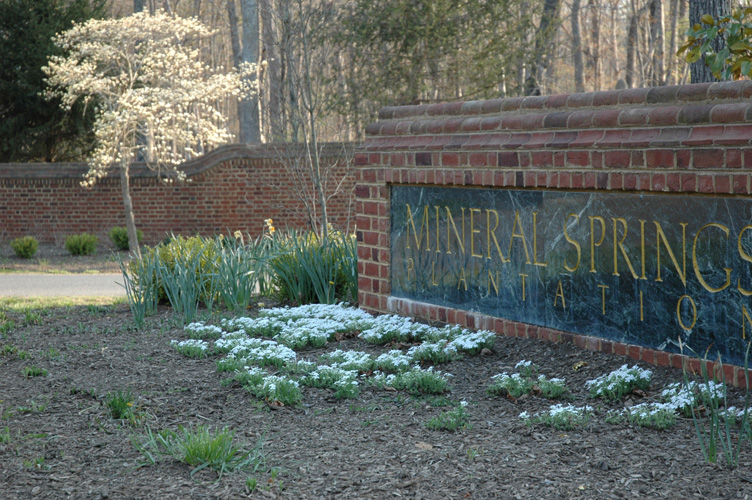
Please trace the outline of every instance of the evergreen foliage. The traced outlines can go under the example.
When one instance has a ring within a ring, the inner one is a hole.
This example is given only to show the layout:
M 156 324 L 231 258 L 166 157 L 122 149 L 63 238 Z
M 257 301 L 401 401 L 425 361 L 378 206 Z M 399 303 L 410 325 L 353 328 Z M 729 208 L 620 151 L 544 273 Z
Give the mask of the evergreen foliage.
M 93 121 L 93 106 L 85 110 L 81 103 L 69 111 L 63 111 L 58 100 L 51 102 L 43 96 L 47 87 L 42 69 L 51 55 L 64 55 L 63 51 L 54 45 L 52 38 L 55 34 L 70 28 L 74 22 L 83 22 L 92 18 L 100 18 L 105 14 L 106 0 L 3 0 L 0 4 L 0 52 L 3 56 L 3 63 L 0 67 L 0 162 L 57 161 L 81 160 L 91 142 L 91 125 Z

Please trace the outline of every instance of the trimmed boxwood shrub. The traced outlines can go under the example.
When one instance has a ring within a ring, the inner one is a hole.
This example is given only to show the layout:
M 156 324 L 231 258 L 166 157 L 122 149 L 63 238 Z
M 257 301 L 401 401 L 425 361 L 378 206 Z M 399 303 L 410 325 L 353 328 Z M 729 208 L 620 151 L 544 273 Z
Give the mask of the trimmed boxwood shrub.
M 76 256 L 91 255 L 95 253 L 99 241 L 99 237 L 86 233 L 82 233 L 75 235 L 71 235 L 66 238 L 65 245 L 66 249 L 71 253 L 69 254 Z
M 25 237 L 18 238 L 11 241 L 10 244 L 16 256 L 20 258 L 25 258 L 27 259 L 33 257 L 37 252 L 39 243 L 37 239 L 31 236 L 23 236 Z

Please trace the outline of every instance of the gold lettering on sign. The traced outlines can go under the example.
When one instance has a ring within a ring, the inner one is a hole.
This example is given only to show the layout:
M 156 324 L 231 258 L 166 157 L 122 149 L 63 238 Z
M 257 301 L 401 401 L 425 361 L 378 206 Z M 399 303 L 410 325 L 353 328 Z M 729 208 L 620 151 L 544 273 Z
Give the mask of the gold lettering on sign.
M 565 220 L 564 229 L 564 236 L 567 242 L 574 246 L 576 250 L 577 256 L 576 262 L 574 266 L 570 266 L 567 262 L 566 257 L 565 258 L 564 267 L 570 272 L 575 272 L 579 267 L 581 259 L 581 248 L 580 244 L 569 235 L 568 230 L 567 222 Z M 576 213 L 571 213 L 567 216 L 567 220 L 571 218 L 575 218 L 575 224 L 579 222 L 579 217 Z
M 645 240 L 645 226 L 646 220 L 639 220 L 640 224 L 641 240 L 641 269 L 642 273 L 641 274 L 640 279 L 647 280 L 646 273 L 646 263 Z
M 563 293 L 563 289 L 562 284 L 560 279 L 558 283 L 556 295 L 555 296 L 554 305 L 555 307 L 560 296 L 562 302 L 562 309 L 566 309 L 565 302 L 565 298 Z
M 436 253 L 440 253 L 440 247 L 439 240 L 440 236 L 439 227 L 439 213 L 440 207 L 435 205 L 434 207 L 435 209 L 435 226 L 436 230 L 435 231 Z
M 644 321 L 643 306 L 643 291 L 641 291 L 639 292 L 640 296 L 640 320 L 641 322 Z
M 738 242 L 738 251 L 741 258 L 745 261 L 752 263 L 752 257 L 743 249 L 742 244 L 742 237 L 744 232 L 749 229 L 752 229 L 752 225 L 747 225 L 739 231 Z M 742 295 L 747 296 L 752 295 L 752 291 L 745 290 L 741 285 L 740 277 L 737 282 L 737 288 Z
M 526 258 L 526 264 L 531 264 L 526 241 L 519 215 L 519 211 L 516 211 L 512 229 L 508 254 L 511 259 L 511 252 L 512 246 L 516 238 L 521 240 L 525 254 Z M 516 229 L 519 227 L 520 232 L 516 234 Z
M 499 272 L 497 268 L 496 272 L 496 276 L 495 281 L 493 275 L 490 269 L 488 271 L 487 284 L 487 288 L 490 294 L 491 287 L 492 285 L 497 297 L 499 294 L 498 290 Z
M 475 252 L 475 242 L 474 235 L 476 234 L 480 235 L 481 232 L 480 229 L 475 230 L 474 221 L 474 213 L 481 214 L 481 209 L 477 208 L 469 208 L 470 216 L 470 237 L 471 257 L 474 257 L 482 259 L 484 257 L 482 253 L 477 255 Z
M 701 227 L 697 232 L 694 239 L 692 247 L 692 261 L 694 272 L 698 280 L 703 287 L 704 288 L 712 293 L 718 292 L 728 287 L 731 283 L 730 276 L 732 269 L 730 268 L 723 268 L 726 273 L 726 280 L 723 286 L 716 288 L 710 286 L 705 280 L 700 272 L 697 257 L 697 244 L 700 234 L 705 228 L 714 227 L 719 228 L 725 235 L 727 240 L 730 232 L 729 228 L 721 224 L 715 223 L 708 223 Z
M 526 280 L 527 274 L 520 273 L 519 276 L 523 277 L 522 278 L 522 297 L 523 303 L 526 299 Z
M 548 265 L 546 261 L 540 262 L 537 259 L 537 216 L 538 212 L 532 212 L 533 220 L 533 258 L 535 266 L 546 267 Z
M 410 228 L 412 227 L 415 242 L 417 250 L 420 250 L 423 239 L 424 230 L 425 228 L 426 244 L 426 251 L 430 251 L 429 229 L 428 206 L 424 205 L 423 217 L 421 220 L 420 230 L 419 234 L 416 230 L 415 225 L 410 205 L 406 203 L 407 215 L 407 238 L 406 242 L 408 250 L 410 247 Z
M 464 242 L 465 234 L 465 214 L 464 216 L 465 209 L 463 206 L 462 210 L 462 237 L 460 237 L 459 233 L 456 226 L 449 207 L 445 206 L 447 217 L 447 254 L 451 254 L 451 238 L 450 227 L 449 223 L 451 222 L 451 227 L 453 228 L 456 239 L 461 252 L 463 255 L 465 252 Z
M 638 279 L 638 276 L 635 271 L 624 247 L 624 242 L 627 236 L 628 228 L 626 219 L 622 218 L 612 218 L 613 224 L 613 236 L 614 240 L 613 251 L 613 266 L 614 268 L 613 275 L 620 276 L 618 269 L 618 251 L 620 251 L 634 279 Z M 618 240 L 617 232 L 618 233 L 617 227 L 620 223 L 624 231 L 620 240 Z
M 661 226 L 659 222 L 653 221 L 656 227 L 657 272 L 657 277 L 655 281 L 662 282 L 661 275 L 661 265 L 660 261 L 661 251 L 661 241 L 662 241 L 668 252 L 670 258 L 684 286 L 686 287 L 686 229 L 687 223 L 680 223 L 682 230 L 682 268 L 680 269 L 672 249 L 669 244 Z
M 407 280 L 410 281 L 410 276 L 411 272 L 414 268 L 414 262 L 412 258 L 408 258 L 407 261 Z
M 460 289 L 460 287 L 464 282 L 464 288 L 466 292 L 468 289 L 465 271 L 464 267 L 461 267 L 461 274 L 460 279 L 459 279 L 457 288 Z
M 432 285 L 434 286 L 438 286 L 438 283 L 436 282 L 435 273 L 436 261 L 433 261 L 432 266 Z
M 696 305 L 693 299 L 688 295 L 684 295 L 680 297 L 677 303 L 676 311 L 679 324 L 681 328 L 687 331 L 691 330 L 695 326 L 697 318 L 697 310 Z M 688 328 L 684 323 L 681 316 L 681 303 L 687 298 L 692 308 L 692 313 L 693 317 L 691 325 Z
M 596 285 L 600 288 L 601 288 L 602 300 L 602 314 L 605 315 L 605 292 L 609 287 L 605 285 Z
M 505 258 L 500 248 L 495 232 L 497 229 L 500 221 L 498 212 L 496 210 L 486 209 L 487 215 L 487 233 L 486 237 L 487 243 L 487 259 L 491 260 L 492 251 L 491 244 L 491 240 L 493 240 L 496 249 L 502 262 L 510 262 L 509 259 Z M 491 213 L 493 213 L 495 217 L 495 223 L 492 229 L 491 226 Z
M 747 306 L 743 306 L 743 310 L 742 311 L 743 315 L 742 320 L 742 329 L 743 339 L 746 339 L 746 322 L 748 322 L 752 325 L 752 318 L 749 313 L 746 307 Z
M 590 271 L 592 273 L 596 273 L 595 266 L 595 247 L 602 245 L 605 237 L 606 228 L 606 224 L 604 218 L 600 216 L 589 216 L 590 224 L 590 262 L 591 260 Z M 594 227 L 594 223 L 597 219 L 601 226 L 601 234 L 600 238 L 596 244 L 595 240 Z

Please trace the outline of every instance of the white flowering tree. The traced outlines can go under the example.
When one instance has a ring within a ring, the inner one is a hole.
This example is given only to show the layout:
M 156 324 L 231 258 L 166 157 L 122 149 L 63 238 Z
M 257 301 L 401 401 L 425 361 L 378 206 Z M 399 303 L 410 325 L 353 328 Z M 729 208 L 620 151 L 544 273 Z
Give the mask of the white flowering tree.
M 151 15 L 143 11 L 121 19 L 93 20 L 76 25 L 53 39 L 68 55 L 64 57 L 52 57 L 44 69 L 54 93 L 62 98 L 62 106 L 68 108 L 81 99 L 97 108 L 94 128 L 96 143 L 88 162 L 89 168 L 82 185 L 89 188 L 116 166 L 119 170 L 130 248 L 140 258 L 135 221 L 129 187 L 129 170 L 131 162 L 141 158 L 166 182 L 185 180 L 185 175 L 177 167 L 180 163 L 232 139 L 218 105 L 225 97 L 256 92 L 251 88 L 241 89 L 241 79 L 236 71 L 218 72 L 200 60 L 199 41 L 214 34 L 196 19 L 181 18 L 159 11 Z

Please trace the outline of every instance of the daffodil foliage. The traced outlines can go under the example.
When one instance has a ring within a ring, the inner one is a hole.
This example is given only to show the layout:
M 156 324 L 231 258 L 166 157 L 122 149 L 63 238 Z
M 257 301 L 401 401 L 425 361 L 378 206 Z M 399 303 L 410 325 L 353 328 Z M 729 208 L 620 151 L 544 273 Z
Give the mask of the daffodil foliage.
M 117 165 L 124 169 L 132 161 L 142 157 L 151 168 L 159 170 L 167 180 L 184 180 L 184 175 L 175 167 L 185 161 L 232 139 L 226 121 L 219 108 L 220 101 L 229 97 L 238 97 L 242 92 L 253 93 L 256 88 L 241 88 L 241 76 L 235 71 L 217 71 L 202 60 L 199 43 L 214 34 L 196 19 L 179 17 L 160 12 L 150 14 L 142 12 L 124 18 L 87 21 L 57 35 L 53 41 L 68 55 L 51 57 L 45 69 L 48 83 L 62 100 L 62 106 L 68 108 L 81 100 L 97 106 L 95 126 L 96 145 L 89 159 L 90 168 L 82 184 L 89 187 L 106 175 L 110 166 Z

